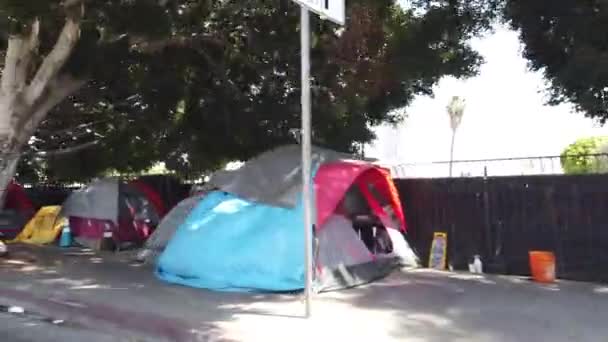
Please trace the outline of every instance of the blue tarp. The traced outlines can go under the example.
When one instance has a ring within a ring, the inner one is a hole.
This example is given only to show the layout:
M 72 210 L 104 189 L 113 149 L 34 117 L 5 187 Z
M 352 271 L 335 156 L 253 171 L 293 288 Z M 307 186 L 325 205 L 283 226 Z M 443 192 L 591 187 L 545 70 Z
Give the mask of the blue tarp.
M 228 291 L 285 291 L 298 290 L 304 288 L 304 254 L 303 250 L 304 238 L 301 228 L 303 224 L 303 210 L 301 201 L 293 208 L 280 208 L 247 201 L 230 194 L 222 192 L 212 192 L 203 198 L 176 232 L 158 261 L 156 273 L 159 278 L 168 282 L 199 288 Z

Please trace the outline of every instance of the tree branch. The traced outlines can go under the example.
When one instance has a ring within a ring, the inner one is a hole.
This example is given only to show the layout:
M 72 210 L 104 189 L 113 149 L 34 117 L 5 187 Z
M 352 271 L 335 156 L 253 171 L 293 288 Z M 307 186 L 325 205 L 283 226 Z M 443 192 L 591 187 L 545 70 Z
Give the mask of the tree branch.
M 50 84 L 49 90 L 43 100 L 38 102 L 27 117 L 24 117 L 22 121 L 16 125 L 16 132 L 19 132 L 18 143 L 23 145 L 35 131 L 41 121 L 45 118 L 49 111 L 62 101 L 82 87 L 86 82 L 86 80 L 76 79 L 66 76 L 54 80 Z
M 65 8 L 69 8 L 74 6 L 83 4 L 86 0 L 64 0 L 62 4 Z
M 85 143 L 75 146 L 67 148 L 62 149 L 58 149 L 49 151 L 35 152 L 27 153 L 33 155 L 40 157 L 47 157 L 45 158 L 75 153 L 89 148 L 95 146 L 99 144 L 99 139 L 94 141 Z
M 5 97 L 16 94 L 17 66 L 25 40 L 24 37 L 18 36 L 11 36 L 8 40 L 8 46 L 5 55 L 4 69 L 2 74 L 1 87 L 2 95 Z
M 35 19 L 31 26 L 30 30 L 30 34 L 27 43 L 24 48 L 22 59 L 18 65 L 18 71 L 17 76 L 19 77 L 17 80 L 17 86 L 19 90 L 21 90 L 26 87 L 28 75 L 30 71 L 31 64 L 34 53 L 37 49 L 39 45 L 39 39 L 40 23 L 39 19 Z
M 142 53 L 154 53 L 159 52 L 167 48 L 193 48 L 198 46 L 203 43 L 208 43 L 223 47 L 223 41 L 214 37 L 203 35 L 188 36 L 190 37 L 178 36 L 174 36 L 163 39 L 151 41 L 143 37 L 130 37 L 129 42 L 132 49 Z
M 57 75 L 69 58 L 80 37 L 80 23 L 83 13 L 83 8 L 72 11 L 72 14 L 68 14 L 65 24 L 55 45 L 49 54 L 47 55 L 27 90 L 26 99 L 30 104 L 35 103 L 39 97 L 43 94 L 49 84 Z
M 83 129 L 97 125 L 102 123 L 106 123 L 112 121 L 109 119 L 105 119 L 107 120 L 99 120 L 81 124 L 71 127 L 58 130 L 53 130 L 53 131 L 45 129 L 38 129 L 37 131 L 37 135 L 43 134 L 50 135 L 60 135 L 74 131 L 78 129 Z
M 6 96 L 20 92 L 26 85 L 28 73 L 34 50 L 38 47 L 39 39 L 39 20 L 35 19 L 31 24 L 28 36 L 20 35 L 16 35 L 8 37 L 8 46 L 5 55 L 5 60 L 1 84 L 2 93 Z

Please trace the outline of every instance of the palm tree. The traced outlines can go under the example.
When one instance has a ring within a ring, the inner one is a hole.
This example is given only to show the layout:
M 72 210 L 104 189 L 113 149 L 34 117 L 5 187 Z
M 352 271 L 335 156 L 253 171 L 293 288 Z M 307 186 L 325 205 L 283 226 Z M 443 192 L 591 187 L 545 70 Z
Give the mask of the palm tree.
M 453 173 L 453 162 L 455 141 L 456 133 L 459 126 L 460 126 L 465 109 L 466 105 L 464 99 L 458 96 L 453 96 L 450 101 L 447 107 L 447 111 L 450 118 L 450 122 L 452 131 L 451 148 L 450 153 L 449 176 L 452 177 Z

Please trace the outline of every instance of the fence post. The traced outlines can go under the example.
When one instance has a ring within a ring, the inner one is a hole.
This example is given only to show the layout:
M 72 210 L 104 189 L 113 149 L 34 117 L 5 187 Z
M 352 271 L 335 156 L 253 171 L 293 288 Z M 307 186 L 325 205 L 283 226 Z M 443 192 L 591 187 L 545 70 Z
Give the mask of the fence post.
M 484 204 L 484 222 L 485 230 L 484 234 L 485 246 L 486 259 L 486 264 L 493 262 L 492 249 L 492 234 L 491 229 L 490 208 L 490 204 L 488 184 L 487 169 L 488 168 L 484 168 L 483 188 L 484 190 L 483 200 Z
M 452 217 L 452 222 L 450 225 L 448 239 L 448 247 L 447 249 L 448 267 L 450 271 L 454 271 L 455 267 L 454 266 L 454 260 L 455 260 L 454 256 L 456 236 L 456 230 L 455 223 L 453 223 L 453 214 Z

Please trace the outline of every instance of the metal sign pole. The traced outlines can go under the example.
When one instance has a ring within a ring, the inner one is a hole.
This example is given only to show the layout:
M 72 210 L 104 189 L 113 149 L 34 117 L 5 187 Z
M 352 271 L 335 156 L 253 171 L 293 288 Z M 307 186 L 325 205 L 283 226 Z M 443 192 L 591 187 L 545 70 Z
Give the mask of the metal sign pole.
M 306 7 L 301 6 L 301 79 L 302 133 L 302 172 L 304 216 L 305 266 L 305 317 L 310 319 L 311 315 L 312 279 L 312 268 L 313 270 L 312 249 L 313 203 L 311 181 L 311 105 L 310 78 L 310 18 L 309 11 Z

